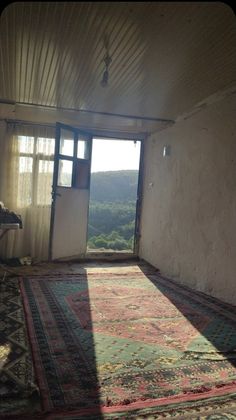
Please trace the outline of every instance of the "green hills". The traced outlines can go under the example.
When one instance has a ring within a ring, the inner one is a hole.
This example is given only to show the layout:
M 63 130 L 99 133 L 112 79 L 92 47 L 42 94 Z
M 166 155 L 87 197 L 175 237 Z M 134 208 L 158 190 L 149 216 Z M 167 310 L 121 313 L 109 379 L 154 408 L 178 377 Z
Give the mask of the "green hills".
M 138 179 L 138 171 L 134 170 L 119 171 L 99 172 L 91 174 L 90 195 L 89 217 L 88 228 L 88 248 L 92 249 L 127 250 L 131 251 L 133 248 L 133 242 L 135 223 L 136 203 Z

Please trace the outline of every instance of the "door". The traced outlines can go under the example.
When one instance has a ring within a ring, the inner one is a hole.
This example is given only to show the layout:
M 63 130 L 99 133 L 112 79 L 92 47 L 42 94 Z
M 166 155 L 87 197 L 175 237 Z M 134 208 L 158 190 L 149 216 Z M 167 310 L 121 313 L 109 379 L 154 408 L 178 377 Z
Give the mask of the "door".
M 136 245 L 138 232 L 137 216 L 139 211 L 140 187 L 138 190 L 140 159 L 141 141 L 137 140 L 125 140 L 121 138 L 117 138 L 93 137 L 93 146 L 91 166 L 90 197 L 89 207 L 87 252 L 111 253 L 122 252 L 124 255 L 129 253 L 133 254 L 137 249 Z
M 57 122 L 56 127 L 56 135 L 52 194 L 51 225 L 50 232 L 50 260 L 84 255 L 86 253 L 87 233 L 87 226 L 89 199 L 90 169 L 91 160 L 92 140 L 91 134 Z

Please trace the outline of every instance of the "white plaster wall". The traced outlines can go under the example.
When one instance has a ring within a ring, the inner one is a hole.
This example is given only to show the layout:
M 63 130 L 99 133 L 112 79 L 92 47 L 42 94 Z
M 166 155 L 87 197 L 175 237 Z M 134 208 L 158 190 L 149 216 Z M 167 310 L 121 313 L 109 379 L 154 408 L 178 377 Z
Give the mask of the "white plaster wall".
M 140 257 L 146 260 L 166 274 L 191 287 L 212 295 L 230 303 L 236 304 L 236 117 L 236 94 L 210 106 L 186 120 L 179 122 L 174 126 L 149 137 L 146 144 L 144 160 L 144 190 L 141 225 Z M 163 157 L 163 145 L 171 145 L 171 156 Z

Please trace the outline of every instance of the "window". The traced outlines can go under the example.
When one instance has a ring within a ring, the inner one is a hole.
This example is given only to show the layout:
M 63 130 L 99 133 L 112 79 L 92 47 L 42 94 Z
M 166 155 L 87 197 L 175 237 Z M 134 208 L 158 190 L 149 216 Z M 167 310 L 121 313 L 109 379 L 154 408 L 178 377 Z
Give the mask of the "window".
M 58 159 L 58 173 L 57 186 L 62 187 L 84 189 L 89 189 L 90 169 L 90 152 L 91 142 L 88 135 L 79 134 L 73 129 L 68 129 L 60 128 L 60 139 Z
M 16 156 L 19 169 L 18 171 L 17 200 L 18 207 L 37 206 L 46 206 L 51 205 L 51 195 L 53 175 L 54 159 L 54 152 L 55 142 L 54 138 L 33 137 L 25 136 L 17 136 L 17 141 L 18 151 Z

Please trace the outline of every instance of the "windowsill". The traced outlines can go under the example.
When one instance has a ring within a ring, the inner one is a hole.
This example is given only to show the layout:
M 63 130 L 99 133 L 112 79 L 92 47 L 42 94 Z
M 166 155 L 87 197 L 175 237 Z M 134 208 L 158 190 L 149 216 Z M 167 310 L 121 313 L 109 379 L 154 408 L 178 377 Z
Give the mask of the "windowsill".
M 23 207 L 16 207 L 16 210 L 19 211 L 30 209 L 35 208 L 50 208 L 51 206 L 51 204 L 44 204 L 46 205 L 42 204 L 43 205 L 39 204 L 35 204 L 37 205 L 31 205 Z

